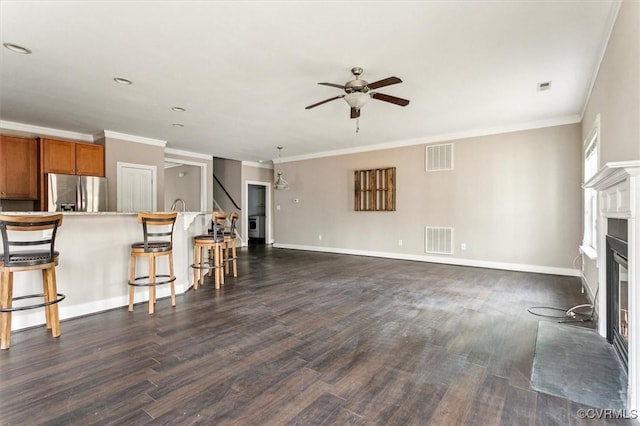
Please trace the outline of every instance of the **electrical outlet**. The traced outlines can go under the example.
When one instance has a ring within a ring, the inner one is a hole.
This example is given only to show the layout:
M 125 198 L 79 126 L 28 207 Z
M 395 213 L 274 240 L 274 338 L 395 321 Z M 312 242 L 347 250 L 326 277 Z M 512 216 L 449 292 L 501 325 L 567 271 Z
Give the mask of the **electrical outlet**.
M 280 204 L 279 206 L 278 204 L 276 207 L 276 210 L 280 210 L 281 208 Z
M 403 246 L 403 240 L 401 239 L 398 240 L 398 245 L 401 246 Z
M 468 248 L 467 247 L 466 243 L 461 243 L 461 250 L 464 251 Z
M 318 240 L 322 241 L 320 240 L 322 240 L 322 236 L 320 233 L 318 236 Z

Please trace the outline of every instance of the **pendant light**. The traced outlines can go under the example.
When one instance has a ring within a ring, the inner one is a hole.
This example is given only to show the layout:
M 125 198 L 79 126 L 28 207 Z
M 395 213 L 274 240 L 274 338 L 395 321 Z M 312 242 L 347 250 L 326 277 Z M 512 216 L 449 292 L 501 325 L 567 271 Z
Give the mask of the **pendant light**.
M 274 188 L 277 190 L 287 190 L 289 189 L 289 185 L 287 181 L 283 178 L 283 174 L 281 168 L 281 150 L 283 149 L 282 145 L 277 147 L 278 151 L 278 156 L 277 175 L 276 179 L 274 183 Z

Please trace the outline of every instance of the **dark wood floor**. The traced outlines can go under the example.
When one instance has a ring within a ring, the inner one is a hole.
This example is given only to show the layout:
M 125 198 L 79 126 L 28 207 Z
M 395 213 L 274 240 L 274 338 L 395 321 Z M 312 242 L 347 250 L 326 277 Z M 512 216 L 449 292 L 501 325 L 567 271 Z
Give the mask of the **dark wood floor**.
M 228 280 L 223 290 L 215 291 L 212 284 L 178 297 L 175 309 L 167 300 L 160 300 L 153 316 L 146 314 L 146 306 L 138 305 L 132 314 L 125 308 L 62 322 L 62 337 L 54 340 L 42 327 L 13 333 L 11 350 L 0 352 L 0 424 L 62 424 L 209 424 L 392 425 L 461 424 L 550 425 L 607 424 L 578 418 L 579 404 L 531 390 L 529 384 L 539 318 L 525 312 L 533 305 L 572 306 L 585 301 L 576 278 L 450 266 L 424 263 L 254 247 L 240 251 L 239 278 Z

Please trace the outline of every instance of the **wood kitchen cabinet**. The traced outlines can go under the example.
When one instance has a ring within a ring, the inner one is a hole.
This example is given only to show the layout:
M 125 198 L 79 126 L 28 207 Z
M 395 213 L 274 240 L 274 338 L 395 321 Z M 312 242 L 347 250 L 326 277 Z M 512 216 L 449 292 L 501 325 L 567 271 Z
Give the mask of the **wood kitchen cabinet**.
M 37 140 L 19 137 L 0 135 L 0 199 L 27 200 L 34 200 L 38 199 L 38 172 L 37 168 L 38 162 Z
M 95 176 L 104 176 L 104 147 L 99 145 L 42 138 L 40 147 L 41 157 L 41 165 L 42 173 L 54 173 Z

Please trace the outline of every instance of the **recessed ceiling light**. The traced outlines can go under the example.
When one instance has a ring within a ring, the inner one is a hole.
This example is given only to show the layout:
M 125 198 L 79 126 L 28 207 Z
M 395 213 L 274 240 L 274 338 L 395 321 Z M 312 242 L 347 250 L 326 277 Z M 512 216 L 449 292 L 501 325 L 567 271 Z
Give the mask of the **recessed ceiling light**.
M 180 112 L 185 112 L 186 110 L 185 108 L 177 106 L 175 106 L 171 108 L 173 111 Z
M 32 52 L 31 50 L 21 46 L 15 44 L 7 43 L 3 43 L 3 46 L 9 50 L 15 53 L 26 54 L 31 54 Z
M 129 80 L 124 78 L 117 77 L 113 79 L 115 80 L 114 81 L 119 84 L 126 85 L 132 85 L 132 81 Z
M 173 123 L 172 126 L 175 127 L 181 128 L 184 127 L 184 124 L 178 123 Z
M 538 91 L 543 91 L 550 90 L 551 88 L 551 81 L 545 81 L 547 82 L 542 82 L 538 83 L 537 88 Z

